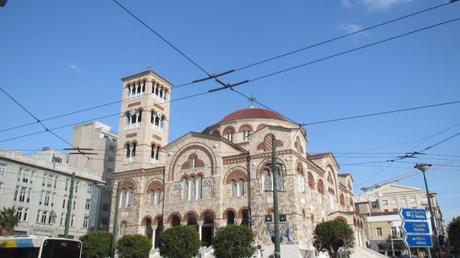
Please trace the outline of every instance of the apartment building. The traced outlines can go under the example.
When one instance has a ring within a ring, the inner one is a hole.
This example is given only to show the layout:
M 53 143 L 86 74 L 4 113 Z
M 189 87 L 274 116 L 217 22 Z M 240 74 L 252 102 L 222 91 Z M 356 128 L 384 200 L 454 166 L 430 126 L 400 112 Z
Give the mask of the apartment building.
M 46 148 L 42 151 L 31 155 L 24 155 L 19 152 L 5 151 L 0 151 L 0 205 L 0 209 L 14 207 L 20 223 L 15 228 L 15 234 L 33 234 L 51 236 L 63 236 L 68 203 L 72 204 L 70 220 L 69 236 L 76 238 L 87 233 L 89 228 L 95 227 L 96 223 L 95 219 L 99 205 L 100 188 L 97 186 L 105 183 L 102 177 L 94 174 L 87 170 L 73 168 L 67 164 L 67 155 Z M 69 199 L 71 180 L 73 172 L 75 175 L 73 199 Z

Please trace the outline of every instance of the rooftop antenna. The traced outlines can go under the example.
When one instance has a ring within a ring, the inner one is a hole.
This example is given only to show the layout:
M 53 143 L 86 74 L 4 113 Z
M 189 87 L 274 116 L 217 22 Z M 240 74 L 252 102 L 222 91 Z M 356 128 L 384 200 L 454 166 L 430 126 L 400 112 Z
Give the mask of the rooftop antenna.
M 250 108 L 253 109 L 254 109 L 254 103 L 256 99 L 252 94 L 251 95 L 248 99 L 248 100 L 250 103 Z

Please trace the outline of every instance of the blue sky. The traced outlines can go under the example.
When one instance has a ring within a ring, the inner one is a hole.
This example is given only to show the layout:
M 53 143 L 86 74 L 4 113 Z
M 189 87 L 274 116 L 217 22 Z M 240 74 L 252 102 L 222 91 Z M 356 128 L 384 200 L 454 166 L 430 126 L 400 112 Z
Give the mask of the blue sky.
M 109 0 L 97 1 L 56 1 L 10 1 L 0 11 L 0 85 L 27 106 L 40 118 L 44 118 L 119 99 L 121 95 L 121 77 L 145 70 L 148 66 L 176 85 L 204 77 L 202 73 Z M 260 102 L 301 123 L 305 123 L 347 116 L 450 101 L 460 100 L 460 80 L 459 21 L 436 28 L 242 86 L 237 89 L 248 95 L 253 94 Z M 321 41 L 355 29 L 368 26 L 438 4 L 444 1 L 398 0 L 289 1 L 282 4 L 278 1 L 120 1 L 208 71 L 217 73 Z M 308 153 L 335 152 L 343 172 L 352 172 L 356 189 L 413 171 L 414 162 L 429 162 L 437 165 L 427 174 L 431 190 L 437 192 L 447 221 L 460 214 L 458 203 L 460 171 L 460 136 L 431 149 L 422 159 L 411 159 L 409 163 L 381 163 L 362 165 L 344 165 L 359 162 L 390 159 L 399 153 L 422 149 L 460 131 L 459 104 L 442 107 L 347 121 L 308 126 Z M 457 17 L 460 12 L 460 3 L 455 4 L 361 34 L 223 77 L 228 82 L 238 82 L 346 50 L 401 33 Z M 221 92 L 172 103 L 170 141 L 189 131 L 200 131 L 235 110 L 249 106 L 249 102 L 231 91 Z M 6 142 L 2 139 L 42 130 L 38 125 L 0 133 L 0 149 L 36 149 L 45 146 L 64 149 L 65 144 L 49 134 L 42 134 Z M 1 129 L 33 121 L 29 116 L 0 93 L 2 118 Z M 117 104 L 45 123 L 51 128 L 118 112 L 121 107 Z M 173 99 L 218 87 L 212 81 L 173 90 Z M 423 187 L 421 175 L 404 180 L 400 183 Z M 101 119 L 117 131 L 118 118 Z M 71 128 L 55 131 L 70 140 Z

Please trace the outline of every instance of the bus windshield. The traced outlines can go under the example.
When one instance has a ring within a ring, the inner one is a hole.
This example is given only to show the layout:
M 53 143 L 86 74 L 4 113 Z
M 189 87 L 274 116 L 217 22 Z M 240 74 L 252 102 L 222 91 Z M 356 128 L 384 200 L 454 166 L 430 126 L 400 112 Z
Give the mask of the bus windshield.
M 43 244 L 42 252 L 40 257 L 43 258 L 80 258 L 81 243 L 77 241 L 69 241 L 62 239 L 46 239 Z

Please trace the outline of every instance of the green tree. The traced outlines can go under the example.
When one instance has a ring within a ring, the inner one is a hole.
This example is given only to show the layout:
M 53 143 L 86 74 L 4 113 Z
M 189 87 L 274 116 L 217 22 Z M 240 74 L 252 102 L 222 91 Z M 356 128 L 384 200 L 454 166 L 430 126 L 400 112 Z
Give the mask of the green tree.
M 447 228 L 448 234 L 448 240 L 450 244 L 451 250 L 453 251 L 455 255 L 460 255 L 460 216 L 453 218 L 453 219 L 449 224 Z
M 340 247 L 352 247 L 354 240 L 353 231 L 348 224 L 342 221 L 338 220 L 329 221 L 318 224 L 314 230 L 315 246 L 320 249 L 324 248 L 328 250 L 331 257 L 337 257 L 337 252 Z
M 383 250 L 385 253 L 385 255 L 388 255 L 388 252 L 391 248 L 391 243 L 387 242 L 383 242 L 378 244 L 379 250 Z
M 219 228 L 213 241 L 214 255 L 218 258 L 236 258 L 251 257 L 254 253 L 256 249 L 254 245 L 254 234 L 251 229 L 246 226 L 236 225 L 228 225 L 222 228 Z
M 110 247 L 112 239 L 112 234 L 104 231 L 93 231 L 79 238 L 82 242 L 82 258 L 104 258 L 110 256 Z
M 170 228 L 161 233 L 159 243 L 160 254 L 164 257 L 171 258 L 190 258 L 196 256 L 201 245 L 198 232 L 194 227 L 188 226 L 178 226 L 176 227 Z
M 6 235 L 11 233 L 14 231 L 14 227 L 18 224 L 19 220 L 16 216 L 16 212 L 14 208 L 9 208 L 3 207 L 3 209 L 0 213 L 0 235 Z
M 120 258 L 148 258 L 152 245 L 150 239 L 144 236 L 140 235 L 126 235 L 119 239 L 117 243 L 117 248 L 118 254 Z

